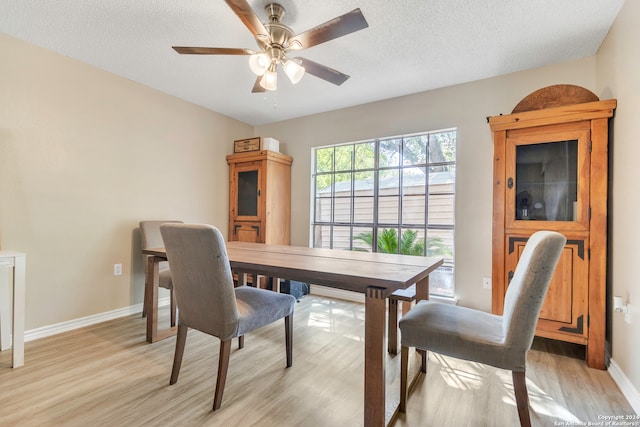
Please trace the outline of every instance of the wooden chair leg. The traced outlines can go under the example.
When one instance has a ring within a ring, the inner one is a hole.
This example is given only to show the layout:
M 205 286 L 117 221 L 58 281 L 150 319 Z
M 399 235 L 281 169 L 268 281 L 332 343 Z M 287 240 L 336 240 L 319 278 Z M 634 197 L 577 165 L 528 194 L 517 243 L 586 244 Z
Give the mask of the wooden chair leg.
M 421 356 L 421 365 L 420 370 L 421 372 L 426 374 L 427 372 L 427 352 L 428 351 L 424 350 L 417 349 L 417 351 Z
M 515 396 L 521 427 L 530 427 L 531 425 L 528 394 L 526 386 L 526 379 L 524 371 L 520 372 L 512 371 L 512 374 Z
M 182 361 L 185 346 L 187 335 L 188 327 L 184 325 L 179 325 L 177 333 L 175 350 L 174 355 L 174 359 L 172 371 L 170 381 L 170 385 L 175 384 L 177 381 Z
M 176 321 L 177 307 L 175 298 L 174 291 L 173 289 L 170 289 L 170 311 L 171 309 L 170 315 L 171 327 L 173 327 L 176 325 Z
M 293 359 L 292 348 L 293 322 L 292 315 L 284 317 L 285 325 L 285 330 L 286 352 L 286 364 L 287 368 L 292 367 L 292 357 Z
M 398 303 L 396 299 L 388 298 L 388 325 L 387 329 L 388 353 L 393 355 L 397 355 L 398 333 Z
M 244 348 L 244 336 L 239 336 L 238 339 L 238 349 L 240 349 Z
M 401 346 L 401 364 L 400 387 L 400 396 L 399 411 L 403 413 L 406 412 L 406 405 L 408 389 L 408 383 L 407 385 L 408 377 L 408 364 L 409 348 L 405 346 Z
M 230 338 L 229 340 L 221 341 L 220 346 L 219 361 L 217 378 L 213 406 L 214 411 L 220 408 L 222 400 L 225 385 L 229 362 L 231 345 L 232 340 Z

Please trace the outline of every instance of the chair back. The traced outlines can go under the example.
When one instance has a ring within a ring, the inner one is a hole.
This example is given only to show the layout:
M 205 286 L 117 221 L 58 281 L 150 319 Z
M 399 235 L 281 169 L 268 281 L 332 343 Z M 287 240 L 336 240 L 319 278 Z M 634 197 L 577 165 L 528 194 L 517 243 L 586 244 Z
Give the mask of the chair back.
M 225 340 L 236 335 L 239 315 L 236 300 L 232 274 L 223 236 L 219 230 L 211 225 L 197 224 L 168 224 L 163 224 L 160 228 L 170 266 L 176 300 L 179 312 L 179 324 L 193 328 Z
M 539 315 L 558 261 L 565 245 L 566 239 L 562 234 L 551 231 L 538 231 L 530 237 L 520 258 L 512 279 L 508 286 L 504 301 L 503 324 L 503 332 L 505 336 L 505 345 L 513 349 L 526 352 L 531 347 Z
M 164 247 L 163 240 L 160 231 L 160 225 L 167 223 L 182 223 L 182 221 L 174 220 L 163 221 L 155 220 L 153 221 L 140 221 L 139 225 L 140 229 L 141 245 L 141 249 L 160 248 Z M 147 270 L 147 259 L 149 255 L 143 255 L 143 262 L 145 274 Z M 162 262 L 159 267 L 162 270 L 168 268 L 168 263 Z

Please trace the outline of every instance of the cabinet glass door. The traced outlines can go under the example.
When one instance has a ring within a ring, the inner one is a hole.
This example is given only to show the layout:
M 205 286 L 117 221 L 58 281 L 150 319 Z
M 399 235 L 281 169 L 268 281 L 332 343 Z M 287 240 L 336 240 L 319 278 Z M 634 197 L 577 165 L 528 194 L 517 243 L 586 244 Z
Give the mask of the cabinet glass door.
M 578 155 L 578 140 L 568 140 L 516 146 L 516 188 L 514 198 L 516 220 L 573 221 L 577 220 L 577 208 L 578 186 L 577 177 Z
M 239 171 L 237 177 L 238 181 L 237 204 L 237 216 L 249 216 L 253 217 L 258 216 L 258 205 L 259 189 L 258 170 L 249 170 L 247 171 Z
M 551 221 L 562 229 L 584 229 L 588 228 L 589 188 L 589 169 L 590 165 L 589 146 L 590 129 L 580 122 L 573 126 L 559 125 L 513 131 L 507 135 L 507 176 L 506 223 L 511 227 L 537 229 L 548 227 L 544 222 Z

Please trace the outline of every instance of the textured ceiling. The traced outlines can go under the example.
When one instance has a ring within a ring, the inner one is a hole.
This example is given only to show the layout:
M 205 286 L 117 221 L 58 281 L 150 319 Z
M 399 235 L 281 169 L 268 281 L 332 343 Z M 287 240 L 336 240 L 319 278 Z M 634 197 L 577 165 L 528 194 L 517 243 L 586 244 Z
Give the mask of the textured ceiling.
M 369 24 L 368 28 L 302 51 L 300 55 L 352 76 L 341 86 L 335 86 L 308 74 L 294 87 L 280 70 L 277 92 L 251 94 L 255 77 L 250 71 L 247 56 L 219 56 L 179 55 L 171 49 L 172 45 L 257 48 L 252 35 L 223 0 L 0 0 L 0 31 L 253 125 L 263 124 L 399 96 L 594 55 L 598 49 L 623 4 L 623 0 L 396 0 L 278 0 L 287 9 L 283 22 L 298 33 L 359 7 Z M 264 0 L 248 0 L 257 15 L 265 22 Z

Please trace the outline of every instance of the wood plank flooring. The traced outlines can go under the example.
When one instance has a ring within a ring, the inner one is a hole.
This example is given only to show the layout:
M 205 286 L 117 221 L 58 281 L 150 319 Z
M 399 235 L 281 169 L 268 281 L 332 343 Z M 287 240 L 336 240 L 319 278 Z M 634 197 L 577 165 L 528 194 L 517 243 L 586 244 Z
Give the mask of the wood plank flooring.
M 137 316 L 126 317 L 27 343 L 25 351 L 25 366 L 15 370 L 10 368 L 10 351 L 0 352 L 0 426 L 360 426 L 363 422 L 363 365 L 364 305 L 309 295 L 297 303 L 294 318 L 294 366 L 285 370 L 284 322 L 278 322 L 246 336 L 245 349 L 239 350 L 234 342 L 222 407 L 219 411 L 211 412 L 218 355 L 218 340 L 195 331 L 189 331 L 181 373 L 176 385 L 168 386 L 175 341 L 174 337 L 152 344 L 145 342 L 145 320 Z M 420 377 L 408 402 L 407 413 L 398 415 L 395 426 L 518 426 L 510 372 L 430 354 L 428 374 Z M 607 372 L 586 368 L 583 347 L 538 338 L 528 358 L 527 384 L 532 405 L 533 426 L 555 426 L 554 422 L 596 422 L 599 415 L 623 415 L 634 413 Z M 398 374 L 399 356 L 388 359 L 387 374 L 393 381 Z M 162 321 L 168 323 L 168 310 L 164 310 Z

